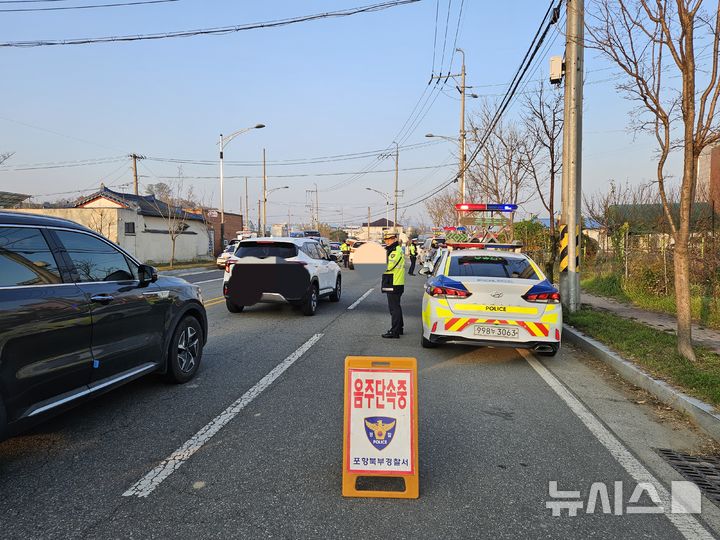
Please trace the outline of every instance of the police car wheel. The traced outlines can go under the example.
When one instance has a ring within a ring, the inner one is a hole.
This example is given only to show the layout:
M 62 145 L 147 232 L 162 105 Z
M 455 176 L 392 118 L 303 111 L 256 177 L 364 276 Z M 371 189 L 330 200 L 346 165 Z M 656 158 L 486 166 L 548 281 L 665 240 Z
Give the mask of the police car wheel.
M 332 302 L 339 302 L 341 298 L 342 287 L 341 282 L 341 278 L 338 276 L 336 283 L 335 289 L 333 291 L 329 296 L 329 300 Z
M 423 336 L 421 334 L 421 344 L 423 348 L 434 348 L 438 347 L 438 344 L 431 341 L 427 339 Z
M 303 314 L 307 316 L 312 316 L 315 314 L 318 302 L 318 289 L 316 284 L 313 284 L 310 291 L 306 296 L 301 307 Z
M 242 312 L 245 306 L 235 304 L 228 300 L 226 300 L 226 306 L 227 310 L 231 313 L 238 313 Z

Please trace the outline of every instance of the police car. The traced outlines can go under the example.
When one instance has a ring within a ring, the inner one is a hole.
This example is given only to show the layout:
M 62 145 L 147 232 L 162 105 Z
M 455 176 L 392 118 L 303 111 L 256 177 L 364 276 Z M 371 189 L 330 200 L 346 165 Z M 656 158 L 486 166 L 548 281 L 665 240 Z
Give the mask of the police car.
M 554 356 L 561 347 L 562 314 L 559 292 L 549 281 L 534 261 L 524 254 L 501 250 L 478 244 L 468 244 L 442 249 L 432 268 L 426 267 L 419 272 L 428 277 L 422 302 L 422 346 L 428 348 L 451 342 L 469 342 L 489 346 L 500 346 L 530 349 L 542 355 Z

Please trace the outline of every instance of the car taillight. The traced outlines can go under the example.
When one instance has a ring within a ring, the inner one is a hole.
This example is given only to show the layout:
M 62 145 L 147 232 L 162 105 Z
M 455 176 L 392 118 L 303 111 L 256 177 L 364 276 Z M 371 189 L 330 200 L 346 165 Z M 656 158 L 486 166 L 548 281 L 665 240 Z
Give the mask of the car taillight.
M 428 294 L 434 297 L 442 296 L 458 298 L 467 298 L 472 295 L 469 291 L 450 288 L 446 287 L 432 286 L 427 289 Z
M 228 292 L 229 288 L 227 283 L 226 282 L 223 286 L 223 295 L 226 296 L 228 295 Z
M 225 272 L 230 274 L 232 266 L 234 265 L 236 261 L 226 260 L 225 265 Z
M 524 295 L 523 297 L 527 302 L 544 303 L 560 303 L 560 292 L 547 292 L 545 293 L 532 293 Z

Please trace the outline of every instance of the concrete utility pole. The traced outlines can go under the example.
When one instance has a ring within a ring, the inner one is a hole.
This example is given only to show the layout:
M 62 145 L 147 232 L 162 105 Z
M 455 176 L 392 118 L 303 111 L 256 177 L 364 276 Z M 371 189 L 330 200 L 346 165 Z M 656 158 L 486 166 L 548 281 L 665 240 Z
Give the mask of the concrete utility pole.
M 245 230 L 249 230 L 249 209 L 248 186 L 248 179 L 249 178 L 245 177 L 245 214 L 244 218 L 246 222 L 243 227 Z
M 320 225 L 319 216 L 319 197 L 317 184 L 315 182 L 314 187 L 315 185 L 315 229 L 319 231 L 319 223 Z
M 139 188 L 137 168 L 137 160 L 140 159 L 140 160 L 145 159 L 145 156 L 139 155 L 134 153 L 128 156 L 132 158 L 133 175 L 134 183 L 133 181 L 134 193 L 135 195 L 139 195 Z
M 370 227 L 371 213 L 371 209 L 372 208 L 368 207 L 368 212 L 367 231 L 367 238 L 369 242 L 370 240 Z
M 398 231 L 397 223 L 398 217 L 398 199 L 399 191 L 398 193 L 399 170 L 399 146 L 396 141 L 395 166 L 395 173 L 394 196 L 394 225 L 393 230 L 396 234 Z
M 265 236 L 265 232 L 267 227 L 266 218 L 267 188 L 266 162 L 266 151 L 267 150 L 263 149 L 263 198 L 262 217 L 262 221 L 263 227 L 261 236 Z
M 460 179 L 459 177 L 460 189 L 461 203 L 465 203 L 466 154 L 466 141 L 465 118 L 466 81 L 465 54 L 463 50 L 458 48 L 457 51 L 461 53 L 462 59 L 460 88 L 461 100 L 459 145 L 460 163 Z
M 582 116 L 584 60 L 584 0 L 567 0 L 565 70 L 565 96 L 563 142 L 562 205 L 560 272 L 560 290 L 563 305 L 572 313 L 580 308 L 580 271 L 579 264 L 581 229 L 581 198 Z
M 261 208 L 262 200 L 258 198 L 258 219 L 257 232 L 259 237 L 262 236 L 261 231 Z

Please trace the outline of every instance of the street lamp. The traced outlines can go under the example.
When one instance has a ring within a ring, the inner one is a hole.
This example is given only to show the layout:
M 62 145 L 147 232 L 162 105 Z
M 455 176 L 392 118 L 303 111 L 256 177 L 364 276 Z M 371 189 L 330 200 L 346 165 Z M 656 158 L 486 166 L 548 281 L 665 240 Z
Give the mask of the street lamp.
M 265 236 L 267 227 L 266 218 L 266 207 L 267 199 L 268 195 L 276 191 L 284 189 L 289 189 L 289 186 L 281 186 L 283 187 L 274 188 L 270 190 L 265 189 L 263 196 L 263 216 L 262 223 L 263 221 L 262 235 Z
M 225 146 L 231 142 L 237 136 L 254 129 L 261 129 L 265 127 L 264 123 L 238 130 L 227 136 L 220 135 L 220 139 L 218 143 L 220 150 L 219 154 L 220 162 L 220 212 L 221 216 L 220 231 L 221 247 L 224 247 L 225 220 L 224 219 L 224 175 L 223 156 Z
M 377 193 L 384 197 L 386 200 L 386 228 L 390 227 L 389 226 L 389 209 L 390 195 L 373 188 L 367 187 L 366 186 L 366 190 L 372 191 Z M 369 227 L 369 222 L 368 225 Z

